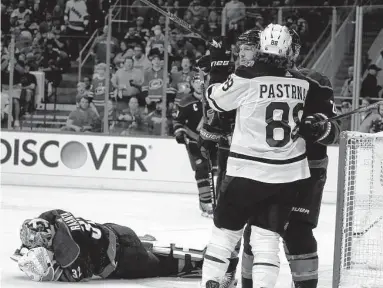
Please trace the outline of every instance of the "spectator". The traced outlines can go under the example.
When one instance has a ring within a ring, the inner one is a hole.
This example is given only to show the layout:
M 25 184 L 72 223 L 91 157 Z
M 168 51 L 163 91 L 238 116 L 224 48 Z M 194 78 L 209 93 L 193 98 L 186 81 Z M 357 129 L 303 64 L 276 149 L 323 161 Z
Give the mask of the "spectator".
M 196 72 L 192 70 L 191 60 L 188 56 L 184 56 L 181 63 L 182 71 L 172 74 L 172 85 L 171 85 L 175 90 L 176 96 L 175 100 L 175 104 L 178 104 L 186 95 L 190 94 L 191 90 L 191 82 Z
M 359 128 L 359 132 L 368 133 L 375 133 L 383 131 L 383 105 L 379 105 L 381 106 L 376 109 L 374 109 L 366 115 Z
M 360 99 L 360 106 L 363 107 L 367 106 L 371 104 L 371 99 L 369 98 L 364 98 Z M 366 117 L 370 114 L 370 111 L 366 111 L 368 112 L 361 112 L 360 115 L 360 121 L 363 122 Z
M 141 70 L 143 72 L 151 69 L 152 68 L 152 64 L 151 63 L 143 52 L 143 47 L 141 44 L 137 44 L 134 48 L 134 54 L 133 58 L 134 62 L 134 68 L 137 69 Z
M 97 109 L 94 103 L 93 102 L 93 96 L 92 87 L 90 83 L 90 78 L 88 77 L 84 77 L 84 82 L 79 82 L 77 85 L 77 97 L 82 97 L 80 96 L 88 97 L 89 103 L 90 108 L 94 111 L 98 118 L 99 116 Z
M 122 66 L 122 65 L 127 57 L 132 57 L 134 52 L 133 51 L 135 50 L 129 49 L 128 48 L 127 42 L 125 39 L 120 42 L 120 51 L 116 56 L 113 61 L 115 65 L 117 68 L 121 68 Z
M 239 33 L 243 32 L 244 28 L 244 21 L 246 14 L 246 8 L 243 2 L 242 2 L 238 0 L 231 0 L 225 4 L 225 6 L 223 10 L 223 14 L 225 18 L 226 24 L 228 26 L 229 30 L 234 30 L 239 31 Z
M 152 28 L 152 29 L 154 36 L 150 37 L 149 41 L 147 42 L 147 46 L 146 50 L 149 51 L 154 48 L 156 48 L 160 49 L 161 54 L 162 53 L 164 48 L 165 38 L 160 25 L 157 25 Z
M 187 10 L 184 15 L 183 20 L 189 24 L 193 26 L 194 26 L 194 21 L 192 12 L 189 10 Z
M 172 50 L 174 56 L 181 59 L 185 56 L 193 57 L 196 53 L 196 47 L 185 37 L 178 31 L 175 37 L 170 41 Z
M 1 30 L 2 34 L 8 34 L 10 30 L 11 26 L 10 15 L 8 12 L 7 6 L 2 3 L 1 4 Z
M 91 93 L 92 88 L 92 84 L 91 77 L 85 76 L 83 79 L 83 83 L 85 84 L 85 88 L 84 86 L 86 92 L 89 93 Z
M 370 64 L 368 68 L 368 73 L 366 77 L 364 79 L 362 83 L 361 93 L 361 97 L 379 98 L 379 92 L 382 88 L 383 87 L 377 85 L 377 76 L 378 72 L 382 70 L 382 69 L 378 67 L 374 64 Z
M 26 2 L 23 0 L 21 0 L 18 5 L 18 8 L 13 11 L 11 15 L 11 19 L 15 21 L 17 26 L 23 26 L 25 22 L 25 16 L 27 15 L 31 15 L 32 13 L 32 11 L 26 8 Z
M 124 66 L 117 71 L 113 76 L 111 81 L 114 87 L 117 91 L 118 97 L 122 100 L 119 104 L 118 108 L 122 110 L 127 108 L 129 101 L 131 97 L 136 97 L 140 92 L 141 87 L 143 83 L 144 79 L 143 73 L 139 70 L 132 67 L 134 62 L 132 58 L 126 58 L 124 62 Z
M 195 0 L 193 1 L 192 1 L 188 9 L 188 11 L 190 11 L 192 15 L 193 23 L 194 25 L 201 20 L 205 22 L 207 19 L 209 15 L 209 12 L 207 7 L 201 6 L 201 4 L 200 0 Z
M 144 18 L 140 16 L 136 18 L 136 30 L 141 39 L 145 41 L 146 43 L 149 40 L 150 34 L 149 30 L 144 26 Z
M 215 10 L 211 10 L 208 19 L 208 35 L 211 37 L 220 36 L 221 32 L 220 20 L 220 16 L 218 14 Z
M 86 30 L 89 23 L 89 17 L 86 4 L 83 0 L 68 0 L 65 7 L 64 18 L 66 26 L 68 38 L 68 45 L 70 58 L 74 61 L 77 57 L 79 52 L 82 48 L 82 42 L 84 42 L 86 35 Z
M 1 92 L 1 128 L 3 129 L 7 129 L 8 127 L 8 118 L 10 114 L 9 111 L 10 106 L 9 105 L 9 95 L 6 93 Z
M 155 103 L 162 99 L 163 89 L 163 85 L 167 85 L 167 102 L 174 102 L 175 95 L 174 90 L 169 87 L 169 82 L 164 84 L 164 74 L 168 71 L 164 71 L 160 61 L 163 60 L 163 54 L 157 49 L 153 49 L 149 55 L 151 59 L 152 65 L 152 69 L 148 71 L 145 71 L 144 78 L 144 82 L 142 87 L 143 95 L 145 99 L 148 111 L 149 113 L 155 109 Z
M 160 101 L 156 103 L 156 109 L 150 113 L 149 114 L 146 118 L 146 121 L 148 125 L 148 131 L 150 135 L 152 135 L 161 136 L 162 128 L 162 123 L 165 122 L 167 126 L 168 124 L 168 120 L 162 118 L 162 101 Z M 165 130 L 165 131 L 169 131 L 166 125 Z
M 340 131 L 351 131 L 351 119 L 350 117 L 346 117 L 342 119 L 341 120 Z M 352 110 L 352 106 L 351 103 L 347 102 L 348 101 L 343 101 L 341 105 L 341 112 L 342 114 L 350 112 Z
M 124 38 L 125 42 L 126 42 L 127 46 L 133 46 L 133 48 L 136 44 L 143 43 L 143 38 L 141 38 L 139 33 L 137 31 L 135 26 L 130 26 L 128 29 L 128 31 Z
M 1 64 L 1 78 L 2 92 L 7 93 L 12 100 L 14 120 L 13 125 L 14 128 L 20 128 L 20 107 L 21 85 L 21 75 L 24 71 L 22 67 L 15 59 L 10 59 L 10 54 L 3 54 L 8 52 L 4 47 L 2 47 Z M 11 61 L 14 61 L 12 94 L 10 94 L 9 77 L 10 79 L 10 67 Z
M 139 0 L 134 0 L 133 4 L 131 6 L 131 14 L 135 17 L 141 17 L 147 20 L 150 13 L 150 10 L 151 8 L 145 5 Z
M 143 118 L 139 108 L 138 101 L 136 97 L 131 97 L 129 101 L 128 108 L 121 111 L 123 112 L 118 116 L 119 121 L 124 121 L 122 127 L 123 125 L 123 130 L 121 133 L 122 136 L 135 135 L 140 134 L 144 134 L 144 127 Z
M 108 26 L 106 24 L 103 29 L 103 34 L 97 37 L 94 43 L 94 45 L 92 53 L 95 57 L 95 63 L 97 64 L 102 63 L 106 63 L 106 59 L 107 45 Z M 115 56 L 119 46 L 119 43 L 117 39 L 113 37 L 111 37 L 111 41 L 110 45 L 112 46 L 110 48 L 111 54 L 110 56 L 112 60 Z
M 340 97 L 347 97 L 352 98 L 353 94 L 353 90 L 354 80 L 353 81 L 354 67 L 352 66 L 351 65 L 348 69 L 348 77 L 345 81 L 342 88 Z
M 41 66 L 39 69 L 45 73 L 45 80 L 47 95 L 46 93 L 47 98 L 46 101 L 49 101 L 50 97 L 56 95 L 55 93 L 57 88 L 60 84 L 62 79 L 62 67 L 60 67 L 60 63 L 63 63 L 60 60 L 60 51 L 56 48 L 54 48 L 55 42 L 51 39 L 46 41 L 46 47 L 43 53 L 43 58 L 40 64 Z
M 110 73 L 109 69 L 105 63 L 101 63 L 96 65 L 95 70 L 92 81 L 92 86 L 93 102 L 95 105 L 102 121 L 105 111 L 105 93 L 107 88 L 106 77 L 106 73 Z M 113 96 L 113 86 L 111 82 L 109 84 L 109 92 L 108 90 L 109 97 Z M 111 100 L 108 100 L 108 115 L 111 111 L 110 106 L 112 106 Z
M 79 95 L 76 99 L 77 105 L 76 109 L 69 114 L 66 124 L 62 129 L 63 131 L 86 132 L 98 132 L 100 129 L 100 121 L 95 113 L 89 106 L 89 98 L 84 95 Z
M 64 12 L 59 4 L 57 4 L 54 8 L 52 12 L 52 18 L 55 19 L 62 19 L 64 16 Z
M 29 115 L 33 112 L 34 106 L 34 100 L 35 90 L 37 85 L 37 81 L 36 78 L 33 74 L 29 73 L 30 71 L 30 64 L 26 63 L 24 67 L 24 72 L 21 76 L 21 87 L 22 91 L 21 92 L 20 102 L 21 109 L 27 117 Z

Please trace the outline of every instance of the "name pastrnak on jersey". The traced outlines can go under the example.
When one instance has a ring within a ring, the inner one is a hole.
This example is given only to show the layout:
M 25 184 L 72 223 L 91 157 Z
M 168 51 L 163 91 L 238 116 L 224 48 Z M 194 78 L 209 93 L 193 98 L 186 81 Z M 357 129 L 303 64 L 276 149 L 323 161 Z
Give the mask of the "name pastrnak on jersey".
M 257 67 L 247 67 L 241 66 L 223 84 L 214 84 L 207 89 L 207 98 L 211 108 L 220 112 L 237 109 L 235 125 L 227 167 L 227 175 L 246 178 L 268 183 L 286 183 L 310 177 L 304 139 L 293 136 L 301 117 L 309 84 L 306 80 L 292 77 L 285 69 L 271 69 L 265 65 L 257 64 Z

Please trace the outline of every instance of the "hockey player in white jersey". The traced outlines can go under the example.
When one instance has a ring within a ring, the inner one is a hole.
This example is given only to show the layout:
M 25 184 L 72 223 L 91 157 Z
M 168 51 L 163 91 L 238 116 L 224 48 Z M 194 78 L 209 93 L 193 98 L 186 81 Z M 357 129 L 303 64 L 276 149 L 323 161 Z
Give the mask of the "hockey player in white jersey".
M 287 71 L 290 56 L 293 52 L 292 38 L 287 27 L 270 24 L 260 35 L 260 48 L 257 57 L 243 66 L 238 67 L 235 73 L 231 75 L 225 83 L 210 86 L 207 90 L 207 96 L 210 107 L 217 111 L 228 111 L 237 109 L 236 122 L 227 167 L 227 173 L 222 185 L 220 197 L 214 215 L 214 225 L 211 239 L 208 245 L 203 268 L 202 287 L 220 287 L 229 263 L 230 256 L 242 234 L 245 223 L 250 219 L 251 229 L 250 242 L 254 256 L 252 272 L 253 287 L 274 287 L 279 268 L 279 236 L 282 236 L 297 194 L 301 190 L 310 174 L 305 152 L 305 143 L 303 139 L 292 136 L 299 123 L 309 85 L 306 80 L 292 77 Z
M 328 163 L 327 150 L 326 146 L 333 144 L 337 141 L 339 133 L 339 123 L 333 121 L 319 125 L 311 125 L 321 120 L 336 116 L 333 91 L 331 83 L 327 77 L 315 71 L 307 69 L 297 69 L 295 65 L 296 59 L 299 55 L 300 45 L 299 35 L 290 28 L 290 32 L 293 37 L 293 42 L 295 52 L 291 60 L 292 67 L 289 71 L 293 76 L 302 77 L 309 82 L 309 89 L 307 93 L 301 123 L 299 127 L 299 135 L 306 141 L 306 152 L 311 176 L 307 182 L 303 193 L 299 193 L 289 219 L 289 223 L 284 233 L 284 246 L 287 259 L 289 263 L 294 284 L 296 288 L 316 288 L 318 283 L 318 265 L 317 242 L 314 236 L 313 231 L 317 226 L 325 183 Z M 244 248 L 242 258 L 242 288 L 249 288 L 253 287 L 251 271 L 253 264 L 250 241 L 250 229 L 246 227 L 244 233 Z

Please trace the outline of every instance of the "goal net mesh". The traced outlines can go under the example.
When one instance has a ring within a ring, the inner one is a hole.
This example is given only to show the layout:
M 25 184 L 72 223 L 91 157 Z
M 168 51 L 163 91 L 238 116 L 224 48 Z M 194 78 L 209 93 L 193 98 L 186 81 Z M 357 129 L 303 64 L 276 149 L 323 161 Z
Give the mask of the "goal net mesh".
M 359 132 L 343 132 L 341 138 L 339 160 L 339 177 L 337 211 L 337 222 L 335 235 L 336 239 L 334 266 L 334 287 L 364 287 L 368 288 L 383 287 L 383 135 L 358 133 Z

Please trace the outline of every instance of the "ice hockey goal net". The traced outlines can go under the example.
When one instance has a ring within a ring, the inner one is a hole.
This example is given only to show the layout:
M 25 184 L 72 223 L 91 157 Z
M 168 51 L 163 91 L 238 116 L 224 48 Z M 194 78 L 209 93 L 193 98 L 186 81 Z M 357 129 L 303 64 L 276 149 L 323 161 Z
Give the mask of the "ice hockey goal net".
M 340 138 L 339 159 L 338 191 L 336 221 L 333 280 L 333 288 L 351 288 L 357 287 L 372 288 L 383 287 L 383 135 L 352 132 L 343 132 Z

